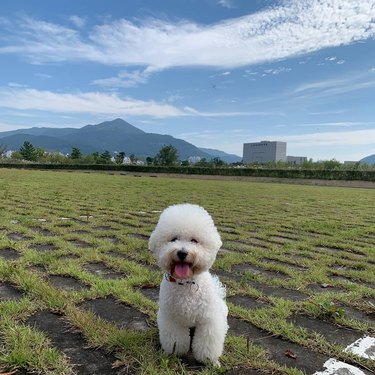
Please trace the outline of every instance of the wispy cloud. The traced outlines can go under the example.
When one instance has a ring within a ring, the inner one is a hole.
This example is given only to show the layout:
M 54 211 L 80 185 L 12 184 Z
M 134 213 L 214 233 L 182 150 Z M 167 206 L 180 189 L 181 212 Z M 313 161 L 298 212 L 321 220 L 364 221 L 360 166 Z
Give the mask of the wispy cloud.
M 43 73 L 34 73 L 34 76 L 43 80 L 51 79 L 52 77 L 51 75 Z
M 305 83 L 300 85 L 293 90 L 291 94 L 294 95 L 299 95 L 303 97 L 307 96 L 311 96 L 320 97 L 337 95 L 346 93 L 370 88 L 375 87 L 375 76 L 373 76 L 369 73 L 363 74 L 350 75 L 339 79 L 330 79 L 319 81 Z
M 87 19 L 86 18 L 75 15 L 73 15 L 69 17 L 69 19 L 76 27 L 81 28 L 85 26 L 87 21 Z
M 95 92 L 77 93 L 58 93 L 50 91 L 37 90 L 29 88 L 16 88 L 0 88 L 0 107 L 22 110 L 35 110 L 62 113 L 82 113 L 136 116 L 147 116 L 163 118 L 181 116 L 185 115 L 184 112 L 173 106 L 152 101 L 145 101 L 128 98 L 122 98 L 115 94 L 111 94 Z
M 200 117 L 226 117 L 247 116 L 260 116 L 269 115 L 269 113 L 265 112 L 246 111 L 242 111 L 216 112 L 203 112 L 187 106 L 185 106 L 184 109 L 185 113 L 189 115 L 192 115 Z
M 280 6 L 265 9 L 256 13 L 209 25 L 201 25 L 185 20 L 178 22 L 167 22 L 163 20 L 149 19 L 142 21 L 132 21 L 121 19 L 93 27 L 84 32 L 64 26 L 36 20 L 30 18 L 14 21 L 12 33 L 7 33 L 7 43 L 0 48 L 0 53 L 14 53 L 28 56 L 33 62 L 68 61 L 90 61 L 113 65 L 142 66 L 160 69 L 182 66 L 207 66 L 225 69 L 272 61 L 367 39 L 375 36 L 375 5 L 373 0 L 362 0 L 358 2 L 343 0 L 313 0 L 309 1 L 285 0 Z M 231 3 L 222 0 L 222 5 Z
M 366 129 L 364 130 L 349 131 L 337 132 L 324 132 L 304 134 L 300 135 L 278 136 L 277 140 L 278 139 L 285 141 L 301 148 L 305 147 L 318 146 L 349 145 L 368 145 L 375 144 L 375 129 Z
M 118 75 L 114 77 L 99 79 L 93 81 L 93 84 L 105 87 L 116 88 L 123 88 L 136 87 L 140 84 L 146 83 L 151 73 L 146 69 L 144 70 L 124 71 L 120 71 Z
M 9 82 L 8 85 L 9 87 L 14 88 L 25 88 L 29 86 L 26 85 L 14 82 Z
M 346 127 L 367 126 L 375 126 L 375 122 L 363 122 L 347 121 L 344 121 L 340 122 L 328 122 L 310 123 L 298 124 L 297 127 L 314 127 L 318 128 L 322 127 Z
M 280 67 L 278 68 L 272 69 L 268 69 L 264 70 L 264 72 L 263 76 L 266 75 L 278 75 L 278 74 L 290 72 L 293 69 L 285 67 Z
M 217 4 L 219 4 L 221 6 L 229 9 L 234 8 L 234 5 L 232 0 L 217 0 Z
M 33 110 L 44 111 L 54 113 L 78 113 L 101 114 L 135 116 L 147 116 L 161 118 L 189 116 L 198 117 L 224 117 L 247 116 L 254 116 L 269 115 L 265 112 L 203 112 L 191 107 L 185 107 L 181 109 L 170 104 L 139 100 L 127 97 L 123 98 L 116 93 L 85 92 L 71 93 L 64 93 L 13 86 L 0 88 L 0 107 L 19 110 Z

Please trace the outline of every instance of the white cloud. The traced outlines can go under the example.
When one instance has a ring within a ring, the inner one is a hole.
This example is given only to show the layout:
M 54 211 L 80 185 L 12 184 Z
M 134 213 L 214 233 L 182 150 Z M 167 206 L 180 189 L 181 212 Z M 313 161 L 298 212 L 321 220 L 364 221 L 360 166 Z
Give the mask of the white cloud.
M 188 116 L 201 117 L 222 117 L 247 116 L 268 115 L 268 113 L 258 112 L 202 112 L 190 107 L 185 107 L 181 109 L 169 104 L 152 101 L 146 101 L 129 98 L 122 98 L 116 93 L 85 92 L 73 93 L 64 93 L 18 87 L 0 87 L 0 107 L 19 110 L 32 110 L 45 111 L 55 113 L 79 113 L 140 116 L 146 116 L 162 118 Z
M 118 75 L 115 77 L 93 80 L 93 84 L 106 87 L 119 88 L 137 87 L 140 84 L 146 83 L 151 73 L 146 69 L 144 70 L 135 70 L 130 72 L 128 71 L 120 71 Z
M 293 146 L 304 147 L 318 146 L 357 145 L 375 145 L 375 129 L 366 129 L 364 130 L 351 131 L 339 132 L 326 132 L 303 134 L 302 135 L 276 136 L 279 140 L 294 144 Z
M 86 24 L 87 21 L 86 18 L 75 15 L 73 15 L 69 17 L 69 19 L 75 26 L 79 28 L 83 28 Z
M 275 75 L 279 75 L 277 74 L 289 72 L 291 71 L 291 68 L 281 67 L 278 68 L 274 69 L 268 69 L 264 70 L 264 72 L 266 75 L 270 74 Z
M 344 121 L 342 122 L 327 122 L 313 123 L 299 124 L 295 126 L 300 127 L 317 127 L 315 128 L 324 127 L 345 127 L 366 126 L 375 126 L 375 122 L 360 122 L 348 121 Z
M 173 106 L 166 104 L 162 104 L 152 101 L 145 101 L 128 98 L 121 98 L 115 94 L 109 94 L 96 92 L 76 93 L 58 93 L 25 88 L 0 88 L 0 107 L 22 110 L 36 110 L 61 113 L 84 113 L 113 114 L 133 116 L 171 117 L 182 116 L 184 112 Z
M 48 74 L 42 73 L 34 73 L 34 77 L 35 76 L 43 80 L 50 79 L 52 78 L 52 76 Z
M 14 82 L 9 82 L 8 85 L 9 87 L 14 88 L 25 88 L 29 86 L 26 85 Z
M 226 117 L 247 116 L 256 116 L 269 115 L 269 113 L 265 112 L 253 112 L 249 111 L 225 112 L 203 112 L 187 106 L 186 107 L 185 105 L 184 110 L 187 115 L 191 115 L 201 117 Z
M 217 0 L 217 2 L 220 6 L 230 9 L 234 7 L 232 0 Z
M 339 79 L 327 79 L 327 80 L 311 82 L 302 84 L 295 88 L 291 94 L 296 94 L 301 95 L 300 97 L 312 96 L 317 97 L 321 97 L 337 95 L 355 91 L 360 90 L 367 89 L 375 87 L 375 79 L 370 74 L 366 73 L 364 74 L 350 75 L 346 77 Z
M 374 0 L 351 1 L 343 0 L 313 0 L 309 1 L 287 0 L 279 6 L 265 9 L 256 13 L 209 25 L 200 25 L 189 21 L 167 22 L 162 20 L 148 19 L 142 22 L 133 22 L 122 19 L 96 26 L 84 33 L 62 26 L 28 18 L 14 24 L 13 34 L 7 35 L 8 44 L 0 48 L 0 53 L 15 53 L 28 56 L 33 62 L 66 61 L 90 61 L 113 65 L 144 66 L 159 69 L 183 66 L 207 66 L 225 69 L 272 61 L 308 53 L 326 48 L 344 45 L 370 38 L 375 35 L 375 7 Z

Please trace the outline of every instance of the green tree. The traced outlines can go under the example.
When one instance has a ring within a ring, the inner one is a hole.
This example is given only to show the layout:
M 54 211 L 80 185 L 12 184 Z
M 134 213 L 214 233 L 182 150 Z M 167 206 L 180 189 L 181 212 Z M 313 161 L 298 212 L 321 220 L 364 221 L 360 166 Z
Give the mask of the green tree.
M 39 147 L 35 149 L 35 160 L 40 161 L 44 161 L 44 160 L 47 155 L 47 153 L 43 148 Z
M 221 167 L 225 165 L 226 163 L 218 157 L 214 157 L 211 161 L 215 167 Z
M 201 167 L 208 167 L 212 166 L 210 162 L 209 161 L 208 162 L 206 158 L 202 158 L 201 160 L 194 164 L 194 166 Z
M 77 160 L 82 158 L 82 154 L 79 148 L 75 147 L 74 148 L 73 146 L 72 151 L 70 155 L 70 158 L 74 160 Z
M 130 160 L 132 164 L 136 163 L 138 159 L 136 157 L 134 154 L 130 154 L 129 157 Z
M 146 160 L 146 164 L 149 166 L 154 164 L 154 158 L 150 157 L 147 157 Z
M 36 161 L 37 159 L 37 155 L 36 151 L 34 147 L 29 141 L 25 141 L 21 147 L 19 151 L 21 155 L 24 160 L 32 161 Z
M 85 155 L 83 155 L 81 162 L 84 164 L 95 164 L 99 163 L 98 161 L 99 157 L 99 153 L 96 152 L 96 153 Z
M 8 146 L 0 146 L 0 158 L 4 158 L 6 157 L 7 147 Z
M 327 160 L 322 162 L 324 167 L 324 169 L 332 170 L 335 169 L 340 169 L 342 165 L 340 162 L 335 159 L 330 159 L 332 160 Z
M 20 152 L 18 151 L 14 151 L 11 156 L 11 160 L 21 161 L 23 158 Z
M 161 148 L 155 158 L 156 164 L 168 166 L 175 165 L 178 163 L 178 151 L 175 147 L 171 145 L 168 145 Z
M 125 152 L 122 151 L 122 152 L 117 153 L 115 156 L 115 163 L 120 165 L 123 164 L 125 156 Z
M 61 163 L 65 163 L 69 162 L 69 158 L 68 158 L 64 155 L 58 152 L 54 152 L 50 153 L 46 153 L 44 157 L 44 161 L 48 163 L 54 163 L 56 164 Z
M 109 151 L 107 150 L 106 150 L 100 155 L 99 160 L 99 162 L 103 164 L 110 164 L 111 162 L 111 155 Z

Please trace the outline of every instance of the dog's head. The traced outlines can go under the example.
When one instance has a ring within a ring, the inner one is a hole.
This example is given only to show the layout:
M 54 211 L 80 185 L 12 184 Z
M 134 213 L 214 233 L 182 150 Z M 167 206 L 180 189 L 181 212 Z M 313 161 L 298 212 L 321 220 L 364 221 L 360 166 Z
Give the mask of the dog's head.
M 210 215 L 201 207 L 197 205 L 187 204 L 181 204 L 168 207 L 163 211 L 156 226 L 149 239 L 149 249 L 154 253 L 161 268 L 177 279 L 188 279 L 195 275 L 207 270 L 211 267 L 222 244 L 220 236 Z

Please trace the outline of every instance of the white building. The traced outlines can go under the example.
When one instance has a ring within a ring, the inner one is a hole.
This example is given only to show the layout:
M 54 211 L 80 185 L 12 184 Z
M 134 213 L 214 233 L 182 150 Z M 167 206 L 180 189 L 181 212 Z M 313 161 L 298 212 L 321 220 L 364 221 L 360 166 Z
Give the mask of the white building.
M 265 163 L 282 161 L 285 162 L 287 161 L 286 150 L 287 142 L 271 141 L 260 141 L 262 142 L 248 143 L 244 143 L 243 148 L 243 164 L 258 163 L 263 164 Z
M 190 156 L 188 159 L 189 164 L 193 164 L 191 165 L 198 163 L 201 159 L 201 157 L 197 156 Z

